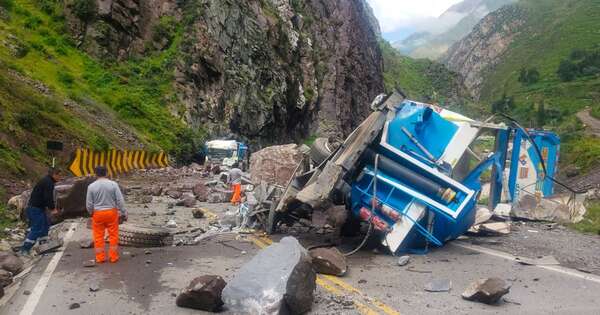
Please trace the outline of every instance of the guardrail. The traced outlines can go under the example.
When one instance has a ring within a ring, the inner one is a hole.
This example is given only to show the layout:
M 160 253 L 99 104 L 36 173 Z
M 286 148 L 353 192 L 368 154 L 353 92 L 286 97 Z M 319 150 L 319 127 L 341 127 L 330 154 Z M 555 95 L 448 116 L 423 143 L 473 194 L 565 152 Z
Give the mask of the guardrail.
M 106 151 L 96 151 L 85 148 L 78 148 L 75 153 L 70 163 L 68 168 L 73 175 L 80 177 L 94 174 L 94 168 L 99 165 L 103 165 L 107 167 L 109 177 L 128 173 L 132 170 L 137 169 L 163 168 L 169 166 L 168 156 L 163 151 L 156 153 L 152 153 L 142 150 L 119 150 L 113 149 Z

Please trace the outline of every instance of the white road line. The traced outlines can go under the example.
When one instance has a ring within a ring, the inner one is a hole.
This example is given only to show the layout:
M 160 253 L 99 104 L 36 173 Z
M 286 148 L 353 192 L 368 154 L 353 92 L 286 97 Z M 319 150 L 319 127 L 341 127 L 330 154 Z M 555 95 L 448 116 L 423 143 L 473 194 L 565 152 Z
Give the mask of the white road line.
M 600 277 L 592 274 L 587 274 L 576 270 L 554 265 L 533 265 L 536 267 L 564 274 L 570 276 L 598 283 L 600 284 Z M 479 252 L 482 253 L 500 258 L 512 261 L 517 261 L 517 257 L 510 254 L 495 250 L 475 245 L 467 244 L 463 242 L 453 242 L 449 244 L 451 245 Z
M 49 281 L 61 258 L 64 252 L 64 249 L 54 254 L 51 260 L 48 264 L 47 267 L 35 286 L 33 290 L 29 296 L 23 308 L 19 314 L 22 315 L 32 315 L 41 297 L 47 286 Z M 76 227 L 78 223 L 74 222 L 70 225 L 68 232 L 65 235 L 63 239 L 64 245 L 66 250 L 67 243 L 74 233 Z

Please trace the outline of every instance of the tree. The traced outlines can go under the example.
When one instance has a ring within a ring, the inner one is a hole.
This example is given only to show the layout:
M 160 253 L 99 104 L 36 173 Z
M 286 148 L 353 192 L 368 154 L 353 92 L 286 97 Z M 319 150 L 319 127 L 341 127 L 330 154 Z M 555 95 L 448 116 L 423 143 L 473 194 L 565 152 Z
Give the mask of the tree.
M 538 82 L 540 77 L 539 71 L 535 67 L 529 68 L 522 67 L 520 71 L 520 75 L 519 76 L 518 81 L 525 85 L 530 85 Z
M 561 81 L 571 81 L 575 79 L 578 73 L 578 68 L 572 61 L 568 60 L 562 60 L 557 71 L 557 75 L 558 75 Z
M 505 112 L 505 113 L 510 111 L 515 108 L 514 98 L 508 96 L 504 93 L 502 97 L 498 100 L 497 100 L 492 103 L 492 113 Z

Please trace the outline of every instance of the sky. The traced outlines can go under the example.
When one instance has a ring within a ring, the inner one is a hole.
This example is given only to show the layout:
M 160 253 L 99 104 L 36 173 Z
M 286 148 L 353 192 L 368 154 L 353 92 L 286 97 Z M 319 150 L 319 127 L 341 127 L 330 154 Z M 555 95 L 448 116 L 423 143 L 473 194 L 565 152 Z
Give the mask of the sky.
M 431 22 L 433 18 L 437 17 L 454 4 L 462 0 L 367 0 L 373 9 L 376 16 L 380 23 L 384 38 L 391 42 L 403 39 L 412 33 L 416 31 L 423 25 Z

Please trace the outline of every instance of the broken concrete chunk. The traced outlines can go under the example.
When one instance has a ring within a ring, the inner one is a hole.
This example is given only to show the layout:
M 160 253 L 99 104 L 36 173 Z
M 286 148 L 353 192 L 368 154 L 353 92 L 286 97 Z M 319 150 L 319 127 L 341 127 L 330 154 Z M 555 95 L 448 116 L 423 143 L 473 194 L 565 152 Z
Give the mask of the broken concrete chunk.
M 495 222 L 491 223 L 485 223 L 480 225 L 479 228 L 480 232 L 491 235 L 508 235 L 510 232 L 510 224 L 507 222 Z
M 187 287 L 176 297 L 176 306 L 183 307 L 212 312 L 217 312 L 221 307 L 224 304 L 222 300 L 222 292 L 227 283 L 220 276 L 212 275 L 205 275 L 193 279 Z
M 497 278 L 488 278 L 484 279 L 480 279 L 474 282 L 462 293 L 462 297 L 467 300 L 479 302 L 487 304 L 493 304 L 498 302 L 501 297 L 509 292 L 510 286 L 507 282 L 501 279 Z
M 88 268 L 95 267 L 95 261 L 93 260 L 87 260 L 83 262 L 83 267 Z
M 231 312 L 239 314 L 301 314 L 310 310 L 314 299 L 314 291 L 316 287 L 316 275 L 312 267 L 310 256 L 294 237 L 285 237 L 279 243 L 275 243 L 261 251 L 247 263 L 239 269 L 232 280 L 228 283 L 223 292 L 223 299 Z
M 407 265 L 410 261 L 410 256 L 406 256 L 408 255 L 404 256 L 400 256 L 398 259 L 398 262 L 397 262 L 399 266 L 403 266 Z
M 9 252 L 0 252 L 0 268 L 1 268 L 14 274 L 18 274 L 23 268 L 23 264 L 24 264 L 22 260 L 13 254 Z
M 346 273 L 347 269 L 347 264 L 345 256 L 336 248 L 334 247 L 332 248 L 317 248 L 310 251 L 310 255 L 312 259 L 314 269 L 318 273 L 338 276 L 342 276 Z
M 429 292 L 446 292 L 450 291 L 451 287 L 451 281 L 446 279 L 441 279 L 437 280 L 433 280 L 425 284 L 424 289 Z

